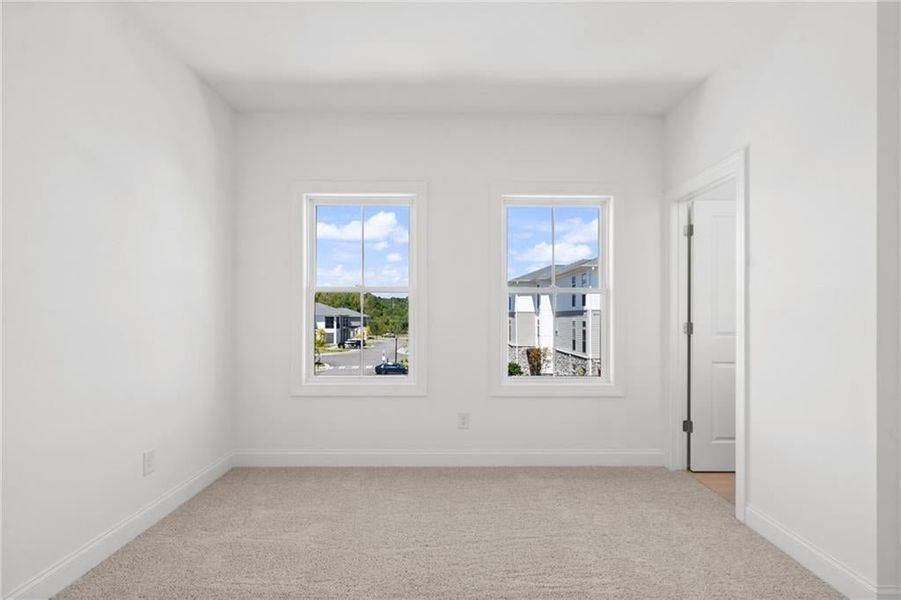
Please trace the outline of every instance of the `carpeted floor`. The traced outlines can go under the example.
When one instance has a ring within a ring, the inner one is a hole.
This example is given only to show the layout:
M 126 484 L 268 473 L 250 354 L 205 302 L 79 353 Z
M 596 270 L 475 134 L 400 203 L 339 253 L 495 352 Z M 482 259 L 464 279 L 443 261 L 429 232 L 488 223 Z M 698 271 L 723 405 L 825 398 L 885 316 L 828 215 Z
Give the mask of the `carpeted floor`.
M 57 596 L 61 599 L 171 599 L 408 598 L 487 599 L 500 598 L 717 599 L 830 599 L 842 596 L 732 517 L 733 506 L 686 474 L 657 468 L 322 469 L 234 469 Z

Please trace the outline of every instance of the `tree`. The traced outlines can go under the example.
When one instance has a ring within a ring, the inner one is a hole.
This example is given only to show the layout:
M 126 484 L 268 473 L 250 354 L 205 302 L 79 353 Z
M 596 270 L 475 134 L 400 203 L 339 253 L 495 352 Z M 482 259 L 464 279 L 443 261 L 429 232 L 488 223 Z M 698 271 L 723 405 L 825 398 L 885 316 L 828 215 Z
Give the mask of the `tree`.
M 360 310 L 360 294 L 352 292 L 318 292 L 315 296 L 315 301 L 335 308 L 347 308 L 359 312 Z

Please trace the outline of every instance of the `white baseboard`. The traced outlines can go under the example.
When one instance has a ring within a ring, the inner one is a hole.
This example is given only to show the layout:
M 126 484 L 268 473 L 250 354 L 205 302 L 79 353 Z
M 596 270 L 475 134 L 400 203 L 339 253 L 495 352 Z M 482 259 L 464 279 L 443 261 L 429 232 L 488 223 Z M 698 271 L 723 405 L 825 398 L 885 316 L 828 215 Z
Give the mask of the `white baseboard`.
M 7 600 L 43 600 L 61 591 L 137 536 L 223 475 L 231 468 L 232 453 L 229 452 L 142 508 L 50 566 L 7 594 Z
M 747 506 L 745 524 L 754 530 L 830 585 L 851 600 L 873 600 L 893 597 L 884 595 L 881 589 L 877 596 L 877 587 L 865 577 L 774 519 L 751 506 Z
M 233 466 L 242 467 L 361 466 L 391 467 L 410 466 L 424 467 L 429 466 L 453 467 L 460 466 L 664 466 L 666 462 L 664 451 L 655 449 L 513 450 L 390 449 L 367 450 L 350 449 L 244 449 L 234 451 Z

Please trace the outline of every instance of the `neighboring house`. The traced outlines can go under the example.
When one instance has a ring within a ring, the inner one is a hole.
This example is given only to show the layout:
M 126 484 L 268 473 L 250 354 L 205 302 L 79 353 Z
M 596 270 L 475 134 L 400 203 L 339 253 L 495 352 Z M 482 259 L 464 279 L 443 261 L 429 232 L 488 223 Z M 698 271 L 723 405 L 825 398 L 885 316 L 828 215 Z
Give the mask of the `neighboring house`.
M 325 331 L 325 344 L 332 346 L 338 346 L 357 335 L 366 324 L 367 316 L 358 312 L 344 307 L 337 308 L 316 302 L 315 307 L 315 323 L 316 329 Z
M 601 298 L 599 294 L 569 293 L 562 291 L 563 287 L 578 288 L 598 287 L 597 259 L 585 259 L 570 264 L 556 266 L 557 291 L 555 307 L 552 293 L 510 294 L 508 301 L 508 340 L 511 362 L 518 362 L 527 373 L 528 367 L 525 357 L 525 349 L 531 347 L 553 349 L 553 360 L 549 358 L 543 372 L 556 372 L 560 375 L 569 374 L 599 375 L 602 326 Z M 509 287 L 551 287 L 551 267 L 548 266 L 509 280 Z

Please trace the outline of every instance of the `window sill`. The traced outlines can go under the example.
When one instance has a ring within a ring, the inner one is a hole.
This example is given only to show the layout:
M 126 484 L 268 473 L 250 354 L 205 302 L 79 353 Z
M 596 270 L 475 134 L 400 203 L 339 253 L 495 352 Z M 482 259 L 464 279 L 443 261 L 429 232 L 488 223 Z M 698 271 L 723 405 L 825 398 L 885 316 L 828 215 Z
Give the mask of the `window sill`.
M 495 382 L 492 386 L 491 396 L 498 397 L 539 397 L 543 398 L 558 397 L 584 397 L 607 398 L 620 398 L 625 396 L 625 391 L 623 387 L 610 383 L 585 382 L 580 380 L 563 382 L 557 381 L 528 381 L 528 376 L 512 381 Z

